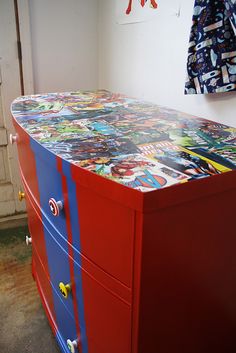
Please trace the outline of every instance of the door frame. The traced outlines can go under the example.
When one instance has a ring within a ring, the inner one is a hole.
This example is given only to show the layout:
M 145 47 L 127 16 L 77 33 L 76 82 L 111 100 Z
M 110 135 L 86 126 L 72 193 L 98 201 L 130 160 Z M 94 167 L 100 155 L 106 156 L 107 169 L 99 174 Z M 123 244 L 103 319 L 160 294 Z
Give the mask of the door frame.
M 2 91 L 2 95 L 4 98 L 2 103 L 3 115 L 5 118 L 5 124 L 4 124 L 6 131 L 5 135 L 6 139 L 7 152 L 9 163 L 10 183 L 12 186 L 5 185 L 9 194 L 14 195 L 12 201 L 14 200 L 15 208 L 15 213 L 11 213 L 7 216 L 0 217 L 0 229 L 9 226 L 9 224 L 14 225 L 21 224 L 23 220 L 26 223 L 25 203 L 18 200 L 18 190 L 21 189 L 21 180 L 19 172 L 19 167 L 16 146 L 9 145 L 9 134 L 14 132 L 14 130 L 10 115 L 9 108 L 12 99 L 16 98 L 16 96 L 9 94 L 9 84 L 5 85 L 5 82 L 9 82 L 11 75 L 5 59 L 3 66 L 1 64 L 4 87 Z M 20 63 L 21 63 L 23 78 L 24 95 L 34 94 L 33 73 L 31 46 L 30 14 L 29 7 L 29 0 L 12 0 L 12 6 L 14 6 L 15 19 L 11 18 L 11 22 L 15 22 L 16 34 L 17 34 L 16 38 L 17 42 L 14 44 L 15 48 L 15 61 L 19 57 L 18 61 L 20 69 Z M 22 94 L 19 83 L 17 82 L 14 89 L 16 94 Z M 19 50 L 17 56 L 17 47 L 21 49 L 22 59 L 20 60 Z M 14 76 L 18 70 L 15 65 Z M 16 8 L 19 11 L 15 11 Z
M 24 94 L 29 95 L 34 93 L 33 68 L 32 61 L 32 55 L 31 38 L 30 19 L 29 0 L 16 0 L 18 9 L 19 26 L 22 56 L 23 81 L 24 85 Z

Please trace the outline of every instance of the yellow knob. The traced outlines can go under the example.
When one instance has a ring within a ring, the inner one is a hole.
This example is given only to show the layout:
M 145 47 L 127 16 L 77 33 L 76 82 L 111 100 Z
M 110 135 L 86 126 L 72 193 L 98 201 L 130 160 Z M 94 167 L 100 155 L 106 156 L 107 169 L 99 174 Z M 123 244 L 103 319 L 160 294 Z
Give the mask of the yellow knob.
M 25 197 L 25 193 L 20 190 L 18 193 L 18 197 L 19 201 L 22 201 Z
M 65 285 L 62 281 L 61 283 L 60 281 L 59 286 L 60 291 L 65 299 L 67 299 L 69 294 L 71 291 L 71 284 L 67 284 Z

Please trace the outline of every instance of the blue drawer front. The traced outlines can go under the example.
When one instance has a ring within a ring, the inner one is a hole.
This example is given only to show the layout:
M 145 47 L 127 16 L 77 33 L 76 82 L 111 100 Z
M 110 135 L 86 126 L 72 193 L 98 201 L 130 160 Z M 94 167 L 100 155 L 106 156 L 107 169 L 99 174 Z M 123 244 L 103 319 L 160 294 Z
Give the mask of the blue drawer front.
M 73 304 L 72 293 L 69 293 L 68 297 L 64 298 L 60 291 L 59 287 L 59 283 L 62 282 L 65 284 L 69 284 L 71 282 L 70 269 L 69 259 L 68 254 L 60 245 L 53 236 L 53 235 L 49 233 L 44 226 L 44 232 L 46 241 L 46 245 L 49 252 L 48 260 L 50 272 L 50 279 L 54 290 L 61 299 L 64 304 L 66 308 L 70 313 L 70 314 L 74 319 L 74 309 Z
M 31 140 L 31 145 L 35 155 L 39 191 L 40 193 L 40 206 L 42 210 L 42 220 L 44 227 L 44 234 L 47 253 L 50 278 L 53 288 L 53 296 L 56 318 L 56 322 L 58 327 L 59 333 L 66 343 L 66 339 L 76 339 L 77 336 L 75 322 L 73 316 L 73 304 L 72 297 L 68 297 L 68 300 L 63 299 L 59 289 L 59 284 L 61 281 L 65 283 L 70 283 L 70 270 L 68 252 L 68 246 L 67 242 L 63 241 L 64 248 L 63 250 L 58 241 L 58 230 L 67 240 L 66 222 L 63 210 L 59 217 L 54 217 L 51 213 L 48 203 L 49 198 L 53 197 L 57 200 L 63 200 L 62 184 L 61 181 L 62 179 L 60 174 L 57 170 L 57 166 L 56 157 L 45 150 L 45 156 L 43 153 L 43 149 L 38 150 L 38 144 Z M 50 225 L 50 232 L 45 226 L 48 222 Z M 70 322 L 68 323 L 68 317 L 70 318 Z M 63 301 L 66 306 L 63 305 Z
M 57 311 L 57 315 L 58 331 L 56 334 L 56 337 L 60 346 L 62 351 L 66 353 L 70 353 L 70 351 L 67 346 L 67 339 L 73 340 L 77 338 L 75 321 L 73 320 L 69 314 L 65 309 L 63 304 L 60 298 L 56 293 L 54 296 L 55 307 Z
M 66 338 L 73 340 L 77 338 L 75 320 L 78 317 L 80 329 L 80 338 L 83 353 L 88 353 L 88 348 L 84 313 L 83 296 L 83 292 L 81 280 L 81 258 L 79 252 L 73 249 L 73 256 L 79 267 L 73 263 L 73 268 L 75 280 L 75 289 L 78 312 L 74 318 L 74 308 L 72 294 L 66 300 L 62 296 L 59 289 L 59 283 L 62 282 L 66 284 L 71 282 L 71 272 L 69 260 L 68 235 L 65 214 L 63 209 L 58 217 L 53 216 L 47 201 L 52 197 L 57 201 L 61 200 L 64 204 L 63 195 L 62 176 L 58 169 L 56 156 L 49 152 L 31 138 L 31 147 L 35 155 L 39 191 L 40 193 L 40 206 L 42 210 L 42 219 L 44 227 L 44 233 L 48 259 L 50 278 L 53 288 L 53 294 L 56 317 L 58 328 L 57 338 L 62 350 L 66 352 Z M 80 249 L 79 224 L 75 184 L 71 179 L 67 178 L 67 187 L 70 192 L 69 206 L 73 243 L 76 249 Z M 64 318 L 63 310 L 67 310 L 67 316 L 73 317 L 73 323 L 68 324 Z M 63 168 L 69 168 L 69 163 L 63 163 Z M 65 308 L 60 304 L 64 303 Z
M 83 353 L 88 353 L 88 345 L 86 331 L 85 317 L 84 308 L 83 291 L 81 277 L 82 279 L 81 272 L 81 261 L 80 248 L 81 250 L 80 241 L 80 231 L 78 213 L 78 208 L 76 194 L 76 187 L 75 183 L 72 178 L 67 177 L 68 201 L 69 202 L 70 218 L 72 235 L 73 251 L 73 257 L 75 262 L 73 263 L 75 276 L 76 292 L 76 298 L 78 305 L 78 314 L 79 318 L 81 335 L 82 349 Z M 63 161 L 62 164 L 62 168 L 63 174 L 67 175 L 71 175 L 70 172 L 70 163 Z M 75 264 L 76 261 L 77 267 Z
M 31 140 L 31 147 L 34 152 L 35 156 L 37 174 L 38 180 L 38 184 L 40 195 L 40 206 L 45 217 L 47 222 L 49 222 L 51 226 L 55 228 L 60 236 L 67 242 L 67 232 L 65 215 L 64 210 L 60 210 L 60 215 L 56 217 L 51 212 L 49 204 L 49 199 L 53 198 L 57 201 L 63 201 L 62 178 L 60 173 L 57 168 L 57 161 L 56 156 L 49 152 L 32 139 Z M 57 240 L 60 241 L 60 239 Z

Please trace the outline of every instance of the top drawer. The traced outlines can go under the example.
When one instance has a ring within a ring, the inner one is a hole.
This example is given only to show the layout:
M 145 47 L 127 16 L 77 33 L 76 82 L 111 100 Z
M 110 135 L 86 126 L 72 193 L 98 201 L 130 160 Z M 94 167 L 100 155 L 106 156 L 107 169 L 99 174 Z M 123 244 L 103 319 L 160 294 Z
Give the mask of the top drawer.
M 58 231 L 66 237 L 65 219 L 63 211 L 62 213 L 62 217 L 54 217 L 49 206 L 49 200 L 52 198 L 56 200 L 63 200 L 62 187 L 61 188 L 62 178 L 59 172 L 58 173 L 56 156 L 50 153 L 43 148 L 40 148 L 38 144 L 16 123 L 15 124 L 16 131 L 18 135 L 17 144 L 21 175 L 25 186 L 39 209 L 41 209 L 46 217 L 54 226 Z
M 15 129 L 18 135 L 17 144 L 18 155 L 20 164 L 21 175 L 23 179 L 24 183 L 31 192 L 31 193 L 37 201 L 39 205 L 39 194 L 36 165 L 34 153 L 31 148 L 31 140 L 28 134 L 16 123 L 14 119 L 13 120 Z

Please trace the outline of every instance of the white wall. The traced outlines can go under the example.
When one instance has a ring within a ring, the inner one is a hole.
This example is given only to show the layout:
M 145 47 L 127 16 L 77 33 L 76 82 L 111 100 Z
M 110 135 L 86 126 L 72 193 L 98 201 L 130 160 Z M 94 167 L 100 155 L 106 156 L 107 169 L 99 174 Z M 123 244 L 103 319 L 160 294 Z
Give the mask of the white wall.
M 181 13 L 179 18 L 175 16 L 171 10 L 171 5 L 177 2 L 176 0 L 157 0 L 159 6 L 157 18 L 150 22 L 127 25 L 116 25 L 115 8 L 115 0 L 99 0 L 99 27 L 100 31 L 99 48 L 99 87 L 141 98 L 182 111 L 206 118 L 222 122 L 236 127 L 236 92 L 231 93 L 207 95 L 183 95 L 186 72 L 187 50 L 193 11 L 194 0 L 180 0 L 181 8 Z
M 97 24 L 97 0 L 29 0 L 32 43 L 32 54 L 34 78 L 35 93 L 62 91 L 81 89 L 97 88 L 98 69 L 97 62 L 97 35 L 98 31 Z

